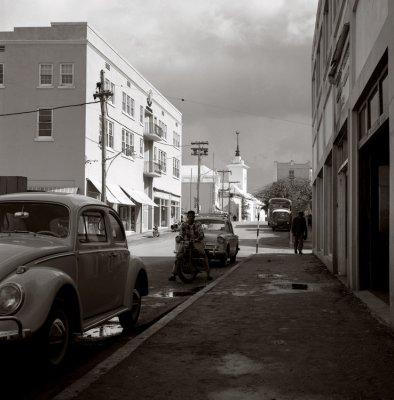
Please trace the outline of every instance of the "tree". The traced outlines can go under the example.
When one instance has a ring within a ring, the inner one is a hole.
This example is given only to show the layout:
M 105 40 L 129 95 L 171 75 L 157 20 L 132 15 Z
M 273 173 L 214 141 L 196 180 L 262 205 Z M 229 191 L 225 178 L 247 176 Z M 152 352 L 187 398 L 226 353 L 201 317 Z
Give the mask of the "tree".
M 312 194 L 312 190 L 310 182 L 308 179 L 298 178 L 293 179 L 282 179 L 267 185 L 255 194 L 255 197 L 261 200 L 265 205 L 265 209 L 267 212 L 268 203 L 269 199 L 275 197 L 281 197 L 291 199 L 293 206 L 293 212 L 301 211 L 305 211 L 309 212 L 311 207 Z

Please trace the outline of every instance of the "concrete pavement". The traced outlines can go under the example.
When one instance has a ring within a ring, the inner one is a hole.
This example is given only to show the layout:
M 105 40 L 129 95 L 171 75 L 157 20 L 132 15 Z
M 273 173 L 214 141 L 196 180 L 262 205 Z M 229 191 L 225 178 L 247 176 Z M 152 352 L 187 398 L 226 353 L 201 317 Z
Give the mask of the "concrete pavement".
M 77 399 L 81 400 L 150 399 L 272 400 L 379 399 L 394 399 L 394 340 L 393 331 L 376 320 L 362 302 L 345 288 L 312 254 L 301 255 L 287 254 L 257 254 L 247 258 L 207 286 L 146 331 L 129 342 L 116 354 L 57 396 L 56 400 Z

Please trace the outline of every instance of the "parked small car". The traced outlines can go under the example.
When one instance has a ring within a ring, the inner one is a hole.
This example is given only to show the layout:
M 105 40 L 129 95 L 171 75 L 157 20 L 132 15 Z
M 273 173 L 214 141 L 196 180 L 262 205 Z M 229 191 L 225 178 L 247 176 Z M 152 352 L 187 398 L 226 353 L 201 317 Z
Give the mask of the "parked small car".
M 218 259 L 222 265 L 226 265 L 228 259 L 229 257 L 231 262 L 235 262 L 237 254 L 239 250 L 239 238 L 235 233 L 231 222 L 227 217 L 215 216 L 196 216 L 195 220 L 200 222 L 203 226 L 204 232 L 205 249 L 209 259 Z
M 148 277 L 143 262 L 130 254 L 123 226 L 116 212 L 106 204 L 92 198 L 74 194 L 38 193 L 20 193 L 0 196 L 0 340 L 30 340 L 48 365 L 56 366 L 62 363 L 66 355 L 73 334 L 80 334 L 116 316 L 124 329 L 131 329 L 137 322 L 141 306 L 141 297 L 148 294 Z

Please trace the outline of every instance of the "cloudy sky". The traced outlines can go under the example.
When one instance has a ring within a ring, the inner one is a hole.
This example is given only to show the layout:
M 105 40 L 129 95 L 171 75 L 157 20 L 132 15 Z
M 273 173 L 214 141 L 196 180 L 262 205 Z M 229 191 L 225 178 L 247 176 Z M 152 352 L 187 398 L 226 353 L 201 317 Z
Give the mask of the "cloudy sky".
M 0 0 L 0 31 L 12 31 L 15 26 L 49 26 L 51 22 L 86 21 L 100 34 L 183 113 L 183 145 L 200 140 L 209 141 L 209 156 L 202 161 L 210 168 L 223 169 L 234 158 L 236 145 L 236 131 L 240 131 L 239 140 L 241 155 L 248 167 L 248 191 L 252 193 L 273 181 L 275 161 L 286 162 L 290 161 L 301 162 L 311 161 L 311 74 L 310 61 L 313 31 L 318 0 L 110 0 Z M 189 147 L 184 147 L 183 164 L 196 163 L 196 157 L 191 157 Z

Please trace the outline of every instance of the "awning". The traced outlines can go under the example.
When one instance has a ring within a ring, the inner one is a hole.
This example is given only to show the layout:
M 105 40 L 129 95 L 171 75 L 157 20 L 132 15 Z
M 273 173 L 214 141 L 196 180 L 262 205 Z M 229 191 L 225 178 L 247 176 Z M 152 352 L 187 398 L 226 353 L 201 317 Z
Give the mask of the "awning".
M 125 196 L 121 189 L 118 185 L 112 184 L 108 184 L 107 182 L 106 186 L 107 190 L 106 191 L 106 197 L 107 201 L 111 203 L 116 204 L 135 205 L 130 199 Z M 101 193 L 101 182 L 93 178 L 87 178 L 95 187 L 96 188 L 98 193 Z
M 135 206 L 135 202 L 134 204 L 126 195 L 120 187 L 119 185 L 113 184 L 107 184 L 107 195 L 110 191 L 114 197 L 118 200 L 116 203 L 121 204 L 133 206 Z
M 151 200 L 144 192 L 134 189 L 128 187 L 122 186 L 122 188 L 135 202 L 139 203 L 156 207 L 156 206 L 159 206 Z
M 28 186 L 28 191 L 43 191 L 47 192 L 66 193 L 71 193 L 76 194 L 78 191 L 78 187 L 50 187 L 32 186 Z

